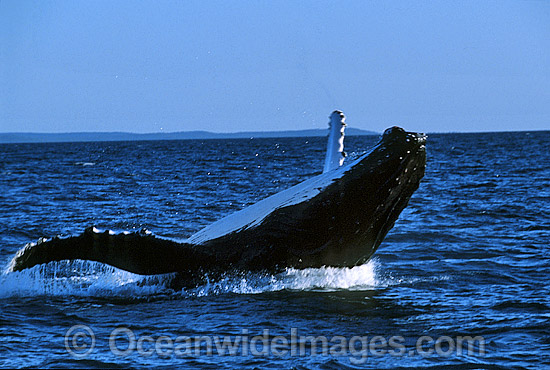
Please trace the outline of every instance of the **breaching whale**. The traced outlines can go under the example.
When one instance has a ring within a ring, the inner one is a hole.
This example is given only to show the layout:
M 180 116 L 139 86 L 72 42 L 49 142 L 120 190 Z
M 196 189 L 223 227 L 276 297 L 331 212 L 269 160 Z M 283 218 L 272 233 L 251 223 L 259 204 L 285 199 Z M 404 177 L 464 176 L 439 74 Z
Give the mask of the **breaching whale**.
M 116 233 L 109 231 L 99 232 L 93 227 L 87 228 L 81 235 L 64 238 L 56 237 L 28 244 L 16 254 L 11 263 L 10 270 L 17 271 L 54 261 L 69 260 L 89 260 L 103 263 L 141 275 L 151 275 L 173 273 L 172 286 L 177 288 L 192 285 L 206 275 L 213 276 L 230 271 L 265 271 L 275 273 L 288 268 L 313 268 L 325 266 L 350 267 L 361 264 L 369 260 L 408 203 L 423 177 L 426 164 L 425 135 L 405 131 L 397 126 L 387 129 L 373 149 L 347 164 L 342 165 L 345 118 L 342 112 L 336 110 L 331 116 L 327 154 L 323 173 L 273 195 L 217 221 L 181 242 L 154 236 L 148 232 Z

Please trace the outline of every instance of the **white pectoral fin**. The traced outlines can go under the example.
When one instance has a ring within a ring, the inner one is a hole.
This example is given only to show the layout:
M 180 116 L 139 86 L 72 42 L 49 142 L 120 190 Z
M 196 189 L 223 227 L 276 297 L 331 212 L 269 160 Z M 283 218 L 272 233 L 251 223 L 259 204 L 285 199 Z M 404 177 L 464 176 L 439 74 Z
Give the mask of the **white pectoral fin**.
M 344 146 L 344 133 L 346 125 L 344 114 L 340 111 L 336 110 L 330 115 L 329 130 L 327 149 L 323 173 L 331 171 L 342 165 L 345 157 Z

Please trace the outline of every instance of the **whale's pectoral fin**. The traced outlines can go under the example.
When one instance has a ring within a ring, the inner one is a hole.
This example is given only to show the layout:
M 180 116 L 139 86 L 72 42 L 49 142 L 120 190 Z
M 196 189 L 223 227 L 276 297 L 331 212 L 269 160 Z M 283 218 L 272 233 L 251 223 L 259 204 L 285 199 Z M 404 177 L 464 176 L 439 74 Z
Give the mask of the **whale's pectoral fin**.
M 343 112 L 336 110 L 331 114 L 329 124 L 329 131 L 326 156 L 323 172 L 324 173 L 331 171 L 342 165 L 346 156 L 344 149 L 344 135 L 346 124 Z
M 36 243 L 27 244 L 23 249 L 19 251 L 12 262 L 11 270 L 20 271 L 41 264 L 56 261 L 80 259 L 101 262 L 131 272 L 144 275 L 159 274 L 199 269 L 198 260 L 203 262 L 211 260 L 200 248 L 196 248 L 191 244 L 180 243 L 140 232 L 121 234 L 114 234 L 108 231 L 101 233 L 95 232 L 91 226 L 85 230 L 81 235 L 64 238 L 43 239 Z

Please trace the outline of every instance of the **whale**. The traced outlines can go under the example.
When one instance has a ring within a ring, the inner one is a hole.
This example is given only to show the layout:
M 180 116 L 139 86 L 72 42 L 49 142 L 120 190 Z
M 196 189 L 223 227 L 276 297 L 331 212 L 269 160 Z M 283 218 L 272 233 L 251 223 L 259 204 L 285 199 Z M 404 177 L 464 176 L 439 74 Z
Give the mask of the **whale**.
M 186 239 L 179 241 L 157 236 L 145 230 L 119 233 L 97 230 L 93 226 L 86 228 L 82 234 L 68 237 L 41 238 L 37 242 L 29 243 L 16 253 L 10 264 L 9 270 L 15 272 L 55 261 L 72 260 L 86 260 L 99 262 L 140 275 L 152 275 L 169 274 L 172 288 L 176 289 L 197 284 L 205 276 L 219 276 L 230 271 L 279 273 L 288 268 L 351 267 L 365 263 L 371 258 L 419 186 L 426 169 L 426 135 L 407 131 L 397 126 L 386 129 L 375 146 L 355 159 L 342 164 L 345 117 L 341 111 L 334 111 L 330 117 L 331 126 L 327 156 L 323 172 L 289 188 L 218 220 Z

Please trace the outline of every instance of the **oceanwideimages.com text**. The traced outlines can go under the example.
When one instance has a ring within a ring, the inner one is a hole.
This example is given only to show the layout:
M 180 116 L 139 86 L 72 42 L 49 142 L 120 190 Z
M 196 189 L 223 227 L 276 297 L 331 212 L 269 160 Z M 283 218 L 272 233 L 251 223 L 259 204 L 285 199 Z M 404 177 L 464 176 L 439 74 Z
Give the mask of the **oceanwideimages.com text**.
M 161 335 L 138 335 L 128 328 L 120 326 L 112 330 L 108 338 L 109 349 L 114 355 L 122 357 L 134 355 L 147 357 L 156 356 L 161 358 L 215 356 L 295 357 L 314 356 L 348 357 L 352 363 L 365 363 L 369 357 L 391 356 L 396 357 L 411 356 L 439 356 L 443 357 L 458 356 L 485 356 L 485 339 L 481 336 L 444 336 L 434 337 L 427 335 L 420 336 L 412 343 L 401 335 L 389 336 L 374 335 L 354 336 L 350 337 L 340 336 L 309 335 L 302 333 L 296 328 L 291 328 L 288 335 L 275 335 L 268 329 L 262 330 L 260 334 L 252 334 L 245 328 L 237 335 L 181 335 L 177 336 Z M 85 358 L 91 356 L 96 349 L 96 335 L 90 327 L 83 325 L 75 325 L 68 330 L 64 338 L 65 348 L 70 355 L 76 358 Z

